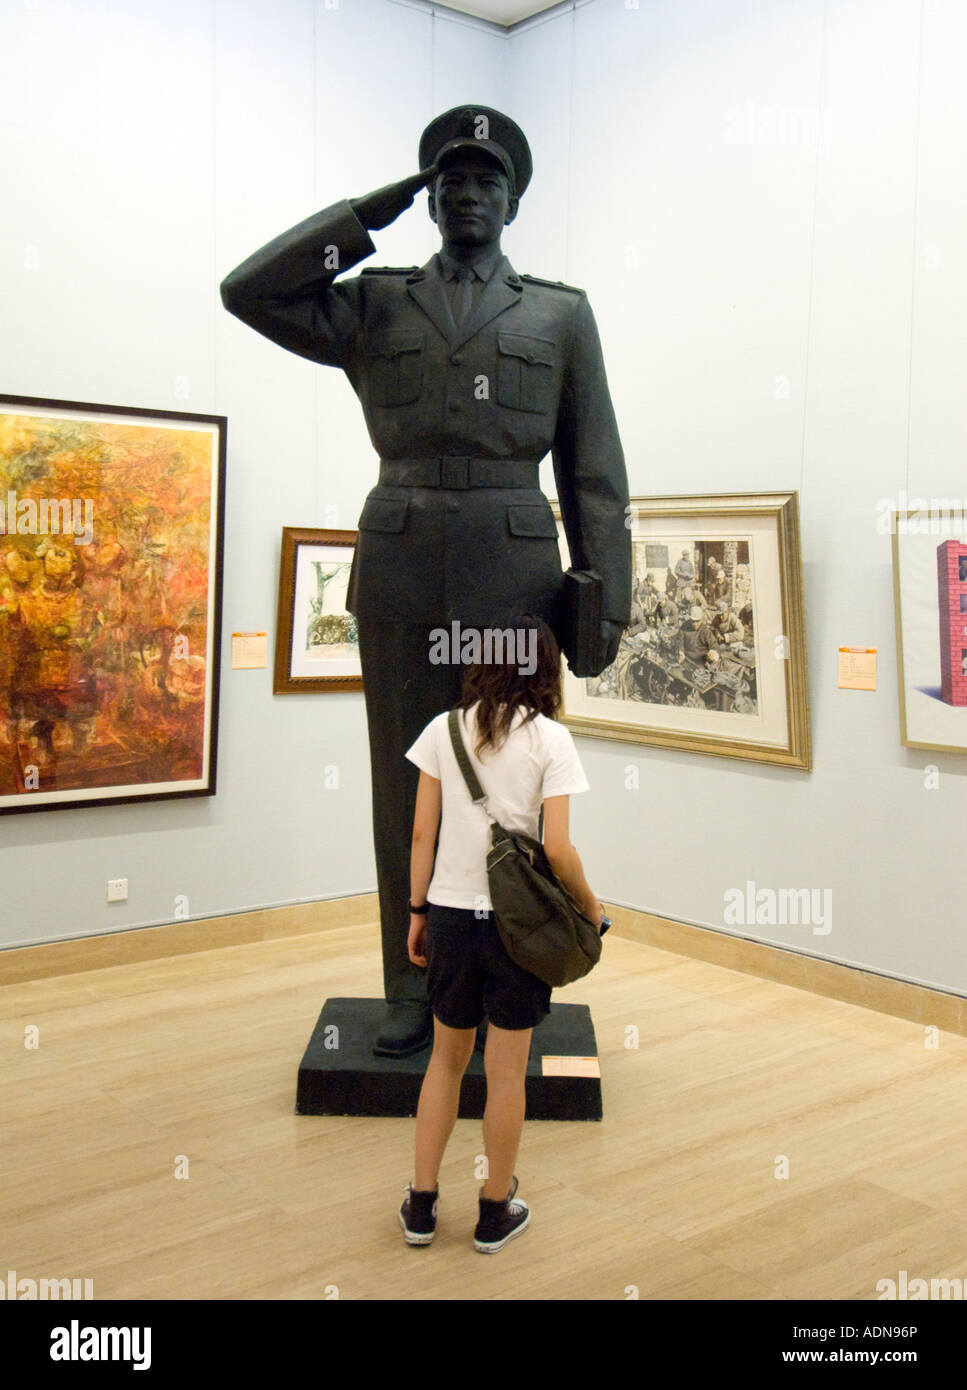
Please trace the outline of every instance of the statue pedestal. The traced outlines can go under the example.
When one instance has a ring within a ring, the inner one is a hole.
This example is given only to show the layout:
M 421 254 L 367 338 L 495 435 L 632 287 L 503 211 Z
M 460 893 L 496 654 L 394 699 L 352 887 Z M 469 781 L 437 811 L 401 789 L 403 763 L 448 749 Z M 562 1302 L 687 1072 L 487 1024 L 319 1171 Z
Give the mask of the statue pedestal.
M 385 1014 L 383 999 L 335 998 L 326 1000 L 299 1068 L 296 1114 L 414 1117 L 432 1044 L 411 1057 L 396 1059 L 373 1056 L 372 1046 Z M 603 1115 L 600 1077 L 544 1073 L 543 1058 L 597 1059 L 596 1041 L 588 1005 L 552 1004 L 550 1014 L 534 1029 L 526 1077 L 526 1119 L 573 1120 L 600 1120 Z M 482 1119 L 487 1094 L 483 1054 L 475 1050 L 464 1076 L 458 1118 Z

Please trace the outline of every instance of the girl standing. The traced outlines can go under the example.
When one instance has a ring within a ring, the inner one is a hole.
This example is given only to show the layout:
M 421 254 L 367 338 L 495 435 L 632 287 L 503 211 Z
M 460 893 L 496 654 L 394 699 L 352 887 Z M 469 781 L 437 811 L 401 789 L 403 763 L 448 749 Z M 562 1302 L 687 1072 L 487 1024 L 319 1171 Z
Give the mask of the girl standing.
M 525 1076 L 533 1028 L 549 1012 L 551 987 L 515 964 L 504 950 L 490 907 L 486 866 L 491 821 L 471 798 L 453 752 L 445 711 L 432 720 L 405 755 L 420 768 L 412 841 L 409 957 L 428 971 L 427 994 L 434 1018 L 434 1045 L 419 1098 L 414 1179 L 398 1214 L 407 1244 L 428 1245 L 435 1235 L 439 1168 L 457 1116 L 462 1077 L 473 1052 L 478 1025 L 488 1019 L 484 1060 L 487 1088 L 483 1133 L 487 1167 L 474 1240 L 477 1251 L 494 1253 L 529 1226 L 530 1210 L 518 1197 L 514 1171 L 525 1112 Z M 561 704 L 561 661 L 556 639 L 542 619 L 529 615 L 512 625 L 532 656 L 522 671 L 518 653 L 502 648 L 504 659 L 467 668 L 458 716 L 465 749 L 484 790 L 492 816 L 505 827 L 538 838 L 539 813 L 544 806 L 544 850 L 556 873 L 593 924 L 610 926 L 586 880 L 580 859 L 568 836 L 569 795 L 589 788 L 569 731 L 555 719 Z

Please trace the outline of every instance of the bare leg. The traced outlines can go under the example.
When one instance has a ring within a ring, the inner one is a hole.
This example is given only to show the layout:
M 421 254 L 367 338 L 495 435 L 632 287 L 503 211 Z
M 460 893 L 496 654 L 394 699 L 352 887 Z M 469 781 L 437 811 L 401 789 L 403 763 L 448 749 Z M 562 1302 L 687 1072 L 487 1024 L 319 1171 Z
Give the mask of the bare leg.
M 413 1188 L 416 1192 L 436 1190 L 440 1165 L 457 1116 L 462 1078 L 473 1052 L 477 1029 L 451 1029 L 434 1017 L 434 1047 L 421 1090 L 417 1114 L 415 1169 Z
M 513 1178 L 525 1113 L 525 1080 L 532 1030 L 503 1030 L 489 1022 L 484 1058 L 487 1083 L 487 1097 L 483 1125 L 484 1148 L 487 1159 L 487 1176 L 483 1191 L 484 1198 L 502 1201 L 508 1196 Z

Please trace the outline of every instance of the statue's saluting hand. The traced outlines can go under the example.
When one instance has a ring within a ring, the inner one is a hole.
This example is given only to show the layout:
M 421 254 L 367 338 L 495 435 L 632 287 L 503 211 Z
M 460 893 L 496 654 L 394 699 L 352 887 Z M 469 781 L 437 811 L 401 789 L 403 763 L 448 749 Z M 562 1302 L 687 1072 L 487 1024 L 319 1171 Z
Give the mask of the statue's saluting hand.
M 438 172 L 438 166 L 434 163 L 417 174 L 386 186 L 360 198 L 350 199 L 350 203 L 361 223 L 368 230 L 379 230 L 389 225 L 405 210 L 412 205 L 415 195 L 424 187 L 429 185 Z

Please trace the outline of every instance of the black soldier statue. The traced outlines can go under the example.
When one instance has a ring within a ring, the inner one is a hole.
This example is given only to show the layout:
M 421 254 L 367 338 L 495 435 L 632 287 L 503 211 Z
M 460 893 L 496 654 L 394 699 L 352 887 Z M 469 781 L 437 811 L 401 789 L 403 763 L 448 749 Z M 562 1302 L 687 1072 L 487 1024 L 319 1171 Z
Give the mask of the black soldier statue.
M 423 1048 L 433 1034 L 423 971 L 408 960 L 410 845 L 418 771 L 404 754 L 431 719 L 458 702 L 462 667 L 430 661 L 432 630 L 482 628 L 507 611 L 538 613 L 562 637 L 563 581 L 555 518 L 539 484 L 539 464 L 549 451 L 572 564 L 602 578 L 599 671 L 613 661 L 630 612 L 630 540 L 627 478 L 594 317 L 583 290 L 518 274 L 500 249 L 502 229 L 513 220 L 532 173 L 531 150 L 514 121 L 487 106 L 455 107 L 429 124 L 419 143 L 419 173 L 359 198 L 339 201 L 270 242 L 231 273 L 220 287 L 226 309 L 292 353 L 344 370 L 360 400 L 380 471 L 362 509 L 347 602 L 357 621 L 371 757 L 373 819 L 387 1012 L 373 1049 L 380 1056 L 407 1056 Z M 352 278 L 337 278 L 376 250 L 369 233 L 391 225 L 425 186 L 443 246 L 422 268 L 368 268 Z

